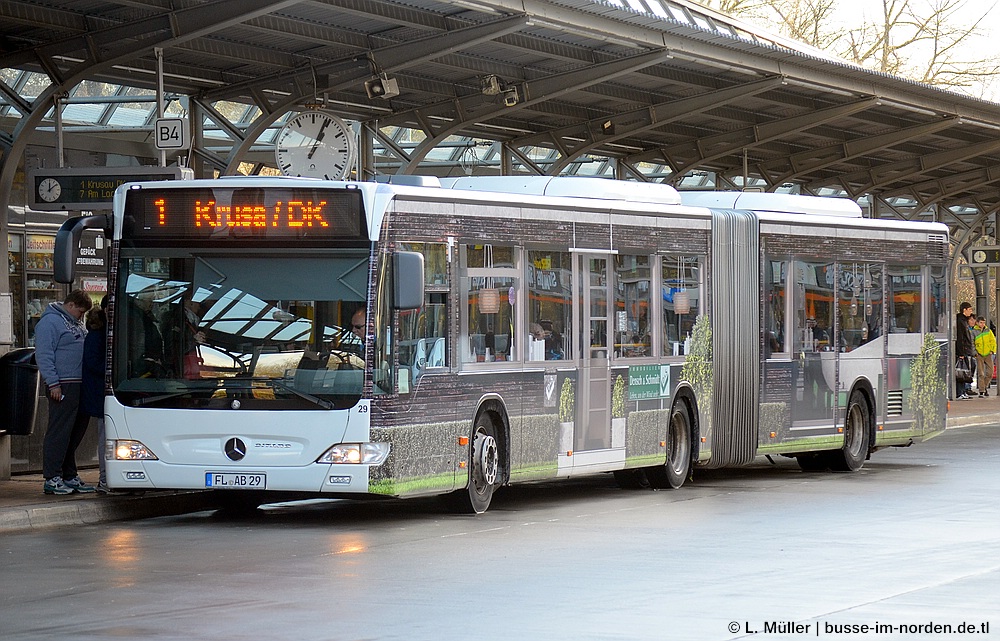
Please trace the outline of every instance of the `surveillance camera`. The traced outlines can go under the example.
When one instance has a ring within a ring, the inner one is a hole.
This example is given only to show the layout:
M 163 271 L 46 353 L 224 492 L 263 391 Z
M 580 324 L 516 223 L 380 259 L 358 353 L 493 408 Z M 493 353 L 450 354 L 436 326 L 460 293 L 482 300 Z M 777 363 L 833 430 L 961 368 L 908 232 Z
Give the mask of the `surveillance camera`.
M 518 104 L 519 100 L 517 89 L 513 87 L 511 87 L 504 92 L 504 104 L 508 107 L 512 107 Z
M 481 89 L 483 95 L 492 96 L 499 95 L 502 90 L 500 77 L 490 74 L 481 78 Z

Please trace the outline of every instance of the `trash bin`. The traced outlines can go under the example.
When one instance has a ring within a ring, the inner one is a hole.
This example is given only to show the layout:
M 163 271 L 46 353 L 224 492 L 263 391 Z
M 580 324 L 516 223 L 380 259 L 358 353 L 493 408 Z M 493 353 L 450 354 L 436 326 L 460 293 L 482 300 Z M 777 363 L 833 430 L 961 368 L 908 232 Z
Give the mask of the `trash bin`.
M 34 358 L 34 348 L 20 348 L 0 356 L 0 434 L 21 435 L 27 436 L 32 433 L 36 415 L 40 377 Z

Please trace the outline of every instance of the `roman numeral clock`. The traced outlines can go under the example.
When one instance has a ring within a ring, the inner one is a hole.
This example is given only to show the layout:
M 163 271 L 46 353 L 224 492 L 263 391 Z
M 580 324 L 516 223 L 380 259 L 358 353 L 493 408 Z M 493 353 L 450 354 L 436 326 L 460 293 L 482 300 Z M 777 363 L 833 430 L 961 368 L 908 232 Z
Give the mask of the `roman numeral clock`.
M 275 156 L 278 168 L 285 176 L 322 178 L 329 180 L 342 180 L 349 175 L 356 156 L 356 141 L 351 128 L 339 117 L 321 110 L 313 110 L 300 113 L 288 120 L 276 136 Z

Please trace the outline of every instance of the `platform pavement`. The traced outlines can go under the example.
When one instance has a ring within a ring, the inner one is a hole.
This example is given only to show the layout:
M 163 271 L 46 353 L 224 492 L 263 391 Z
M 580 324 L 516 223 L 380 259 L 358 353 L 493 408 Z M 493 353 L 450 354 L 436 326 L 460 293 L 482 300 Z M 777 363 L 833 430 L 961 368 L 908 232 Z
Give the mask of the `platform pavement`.
M 14 475 L 10 481 L 0 481 L 0 533 L 27 531 L 37 528 L 128 520 L 187 513 L 218 508 L 211 491 L 150 491 L 139 494 L 119 494 L 105 495 L 94 493 L 59 496 L 44 495 L 42 491 L 43 478 L 40 474 Z M 979 425 L 1000 424 L 1000 399 L 996 395 L 996 388 L 992 388 L 992 397 L 951 401 L 949 408 L 947 423 L 948 429 Z M 97 484 L 97 469 L 81 470 L 81 477 L 89 483 Z

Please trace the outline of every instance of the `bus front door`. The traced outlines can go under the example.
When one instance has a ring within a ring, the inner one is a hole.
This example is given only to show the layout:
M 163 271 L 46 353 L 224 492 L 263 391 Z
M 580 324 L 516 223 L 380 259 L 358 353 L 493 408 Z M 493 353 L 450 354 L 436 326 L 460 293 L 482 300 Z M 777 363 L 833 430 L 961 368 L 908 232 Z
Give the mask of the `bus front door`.
M 576 430 L 574 448 L 579 451 L 607 449 L 611 447 L 610 431 L 610 379 L 609 342 L 613 336 L 610 327 L 611 311 L 609 307 L 609 273 L 610 261 L 607 255 L 582 254 L 582 277 L 576 281 L 582 284 L 581 309 L 581 323 L 584 333 L 579 342 L 582 348 L 582 367 L 579 380 L 577 409 L 579 424 L 582 428 Z

